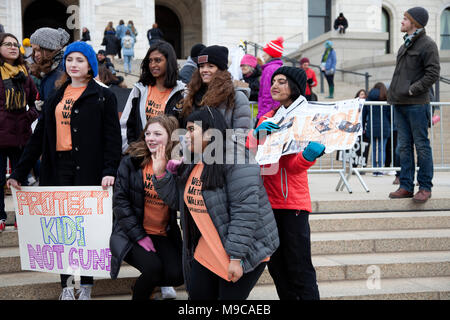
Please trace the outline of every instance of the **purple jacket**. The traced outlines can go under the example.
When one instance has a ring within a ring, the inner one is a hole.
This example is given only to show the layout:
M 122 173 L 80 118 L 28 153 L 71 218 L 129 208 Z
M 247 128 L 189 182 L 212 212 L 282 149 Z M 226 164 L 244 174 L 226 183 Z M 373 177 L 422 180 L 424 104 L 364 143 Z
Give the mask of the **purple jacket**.
M 257 117 L 258 119 L 268 112 L 278 107 L 279 106 L 279 102 L 274 101 L 271 96 L 270 90 L 271 86 L 271 79 L 273 74 L 277 69 L 283 65 L 282 59 L 274 59 L 262 66 L 262 74 L 260 80 L 260 88 L 258 98 L 258 113 Z
M 35 106 L 37 91 L 36 87 L 31 77 L 28 76 L 23 86 L 27 97 L 27 101 L 29 109 L 27 112 L 26 110 L 15 112 L 10 112 L 5 109 L 5 91 L 3 81 L 0 77 L 0 148 L 17 147 L 21 147 L 25 146 L 32 133 L 31 124 L 38 118 L 39 114 Z

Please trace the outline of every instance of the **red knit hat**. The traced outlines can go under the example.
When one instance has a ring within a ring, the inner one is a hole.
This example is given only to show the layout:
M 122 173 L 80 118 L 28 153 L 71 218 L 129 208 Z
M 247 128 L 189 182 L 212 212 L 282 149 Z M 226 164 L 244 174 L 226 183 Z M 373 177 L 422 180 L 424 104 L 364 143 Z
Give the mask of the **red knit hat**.
M 284 40 L 283 37 L 279 37 L 275 40 L 269 41 L 263 49 L 263 51 L 270 55 L 271 57 L 275 58 L 279 58 L 283 55 L 284 49 L 283 44 Z

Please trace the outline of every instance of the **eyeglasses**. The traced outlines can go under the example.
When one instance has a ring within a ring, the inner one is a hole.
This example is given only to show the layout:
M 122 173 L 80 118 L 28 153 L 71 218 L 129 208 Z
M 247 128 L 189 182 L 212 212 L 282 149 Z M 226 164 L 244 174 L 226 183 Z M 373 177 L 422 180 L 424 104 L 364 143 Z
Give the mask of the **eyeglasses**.
M 6 43 L 2 43 L 1 46 L 4 46 L 8 48 L 17 47 L 15 48 L 20 48 L 20 45 L 18 43 L 4 42 Z
M 149 64 L 152 64 L 153 62 L 157 64 L 160 64 L 163 60 L 163 58 L 153 58 L 155 59 L 149 58 Z

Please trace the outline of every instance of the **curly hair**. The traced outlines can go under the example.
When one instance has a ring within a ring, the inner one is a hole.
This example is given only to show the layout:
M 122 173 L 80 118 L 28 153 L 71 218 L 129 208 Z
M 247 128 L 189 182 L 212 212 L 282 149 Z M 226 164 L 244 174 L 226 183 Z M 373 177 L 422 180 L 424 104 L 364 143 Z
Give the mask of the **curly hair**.
M 128 154 L 132 157 L 139 158 L 143 158 L 141 165 L 141 167 L 145 167 L 151 160 L 151 153 L 145 141 L 145 133 L 148 128 L 151 124 L 158 123 L 165 129 L 168 134 L 168 141 L 166 147 L 166 156 L 167 160 L 170 160 L 173 148 L 177 145 L 178 141 L 172 141 L 171 137 L 173 132 L 178 128 L 178 120 L 172 116 L 162 115 L 150 118 L 147 123 L 138 140 L 130 144 L 129 148 L 126 150 L 125 154 Z
M 227 108 L 234 108 L 235 91 L 231 75 L 228 71 L 220 69 L 216 71 L 207 87 L 206 93 L 204 95 L 200 104 L 202 106 L 218 107 L 223 103 L 225 103 Z M 185 118 L 193 112 L 195 101 L 195 96 L 197 93 L 204 85 L 201 79 L 199 68 L 194 73 L 187 87 L 187 95 L 183 101 L 183 110 L 182 108 L 181 116 Z

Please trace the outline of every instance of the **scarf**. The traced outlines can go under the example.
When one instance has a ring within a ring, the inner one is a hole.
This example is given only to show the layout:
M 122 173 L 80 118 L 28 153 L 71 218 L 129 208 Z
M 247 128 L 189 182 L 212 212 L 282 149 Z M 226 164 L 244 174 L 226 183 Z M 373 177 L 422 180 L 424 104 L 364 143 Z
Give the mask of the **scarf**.
M 26 108 L 27 102 L 26 95 L 23 86 L 25 82 L 28 75 L 27 69 L 24 65 L 14 66 L 10 64 L 5 62 L 0 68 L 0 73 L 4 84 L 5 92 L 5 109 L 8 111 L 12 111 L 24 109 Z
M 330 53 L 332 50 L 332 48 L 327 48 L 322 59 L 322 62 L 326 62 Z
M 412 41 L 423 29 L 424 28 L 419 28 L 421 29 L 418 29 L 412 34 L 411 35 L 405 34 L 403 38 L 405 42 L 405 47 L 407 48 L 411 45 Z

